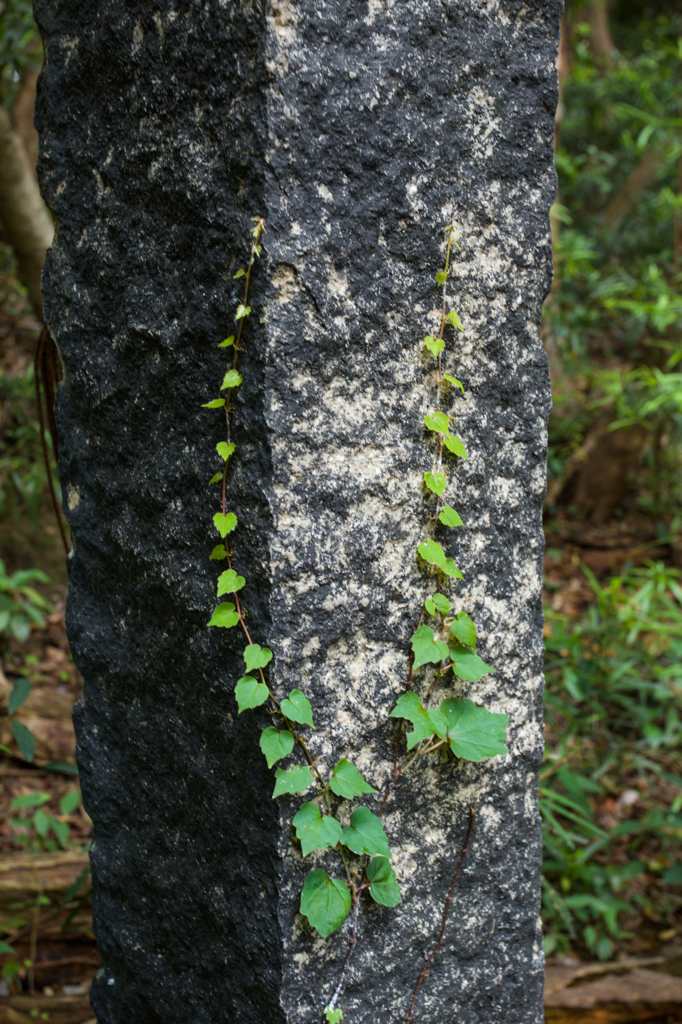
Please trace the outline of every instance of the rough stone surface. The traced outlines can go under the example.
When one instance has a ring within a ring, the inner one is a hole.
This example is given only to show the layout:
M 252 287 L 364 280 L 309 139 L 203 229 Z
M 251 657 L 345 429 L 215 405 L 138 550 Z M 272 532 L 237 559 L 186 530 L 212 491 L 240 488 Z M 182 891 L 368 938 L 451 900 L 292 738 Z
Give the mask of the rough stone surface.
M 236 715 L 232 689 L 242 670 L 240 635 L 205 627 L 214 603 L 216 564 L 209 561 L 217 489 L 208 487 L 223 429 L 220 415 L 199 407 L 216 394 L 225 358 L 216 345 L 231 329 L 251 215 L 266 217 L 265 251 L 256 271 L 236 414 L 237 455 L 229 481 L 229 503 L 240 519 L 234 543 L 253 637 L 272 646 L 271 687 L 281 694 L 296 684 L 310 694 L 318 727 L 310 743 L 323 768 L 348 754 L 378 787 L 390 774 L 394 723 L 387 716 L 404 685 L 409 644 L 426 588 L 414 554 L 430 509 L 419 483 L 434 454 L 422 425 L 432 397 L 420 340 L 436 323 L 443 224 L 455 221 L 462 243 L 449 293 L 465 325 L 446 358 L 467 392 L 450 400 L 471 460 L 450 465 L 448 497 L 466 525 L 441 537 L 466 575 L 450 596 L 477 621 L 481 652 L 497 674 L 448 690 L 510 714 L 510 756 L 476 766 L 439 757 L 399 782 L 385 819 L 404 899 L 396 911 L 363 903 L 357 950 L 344 1003 L 348 1024 L 402 1022 L 422 961 L 434 943 L 472 799 L 481 790 L 480 809 L 443 949 L 422 989 L 415 1020 L 429 1024 L 540 1024 L 543 968 L 538 920 L 540 845 L 536 791 L 541 745 L 541 525 L 549 383 L 538 323 L 551 269 L 548 209 L 554 194 L 552 149 L 559 0 L 241 0 L 35 0 L 48 54 L 38 93 L 41 189 L 60 226 L 43 275 L 46 316 L 67 373 L 58 398 L 62 484 L 74 538 L 67 623 L 73 652 L 87 685 L 76 718 L 85 802 L 96 829 L 92 854 L 96 929 L 104 966 L 92 989 L 99 1024 L 316 1023 L 336 981 L 347 943 L 343 931 L 322 942 L 297 912 L 302 877 L 315 864 L 338 872 L 333 853 L 301 858 L 290 823 L 300 798 L 271 801 L 272 778 L 256 745 L 266 714 Z

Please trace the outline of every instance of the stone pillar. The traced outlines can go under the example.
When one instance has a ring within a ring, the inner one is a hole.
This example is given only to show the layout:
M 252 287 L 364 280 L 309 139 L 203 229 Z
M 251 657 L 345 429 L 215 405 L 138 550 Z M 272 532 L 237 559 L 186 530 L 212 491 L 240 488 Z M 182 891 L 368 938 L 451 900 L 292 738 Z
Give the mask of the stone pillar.
M 75 714 L 85 805 L 95 824 L 92 855 L 95 928 L 104 964 L 91 994 L 100 1024 L 310 1024 L 321 1021 L 347 949 L 347 926 L 323 941 L 298 912 L 302 880 L 313 865 L 332 869 L 331 850 L 303 859 L 291 825 L 303 796 L 271 800 L 273 777 L 257 747 L 265 709 L 238 716 L 232 688 L 244 671 L 240 630 L 207 629 L 217 590 L 212 517 L 219 507 L 215 445 L 225 437 L 224 418 L 201 405 L 217 394 L 226 355 L 216 344 L 233 331 L 252 215 L 266 218 L 263 254 L 254 269 L 236 400 L 228 501 L 240 522 L 233 536 L 251 635 L 274 652 L 267 681 L 280 697 L 296 686 L 308 693 L 316 720 L 309 747 L 325 772 L 346 755 L 380 791 L 391 775 L 396 719 L 388 716 L 405 687 L 410 643 L 424 600 L 425 572 L 415 555 L 430 510 L 421 481 L 434 452 L 422 422 L 433 401 L 421 339 L 434 327 L 445 224 L 456 224 L 462 245 L 448 289 L 465 331 L 450 343 L 446 367 L 463 382 L 457 429 L 471 456 L 451 470 L 448 497 L 465 522 L 444 539 L 465 576 L 450 592 L 478 625 L 480 655 L 497 671 L 454 692 L 509 717 L 509 755 L 475 764 L 436 753 L 395 785 L 383 819 L 404 901 L 392 910 L 364 900 L 342 1008 L 348 1024 L 398 1024 L 406 1019 L 417 976 L 438 936 L 444 906 L 476 793 L 481 799 L 443 944 L 421 988 L 414 1019 L 425 1024 L 540 1024 L 543 962 L 538 922 L 540 845 L 536 792 L 541 750 L 541 528 L 549 381 L 538 325 L 552 270 L 548 213 L 555 189 L 552 154 L 559 0 L 204 0 L 34 0 L 47 51 L 38 100 L 41 189 L 59 224 L 43 280 L 46 319 L 65 364 L 57 409 L 65 509 L 73 530 L 67 629 L 86 690 Z

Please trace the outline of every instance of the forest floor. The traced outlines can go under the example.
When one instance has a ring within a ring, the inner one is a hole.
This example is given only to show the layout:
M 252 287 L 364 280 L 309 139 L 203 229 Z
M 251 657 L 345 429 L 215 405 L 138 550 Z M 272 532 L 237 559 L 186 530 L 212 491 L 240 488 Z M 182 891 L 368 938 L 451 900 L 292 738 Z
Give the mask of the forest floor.
M 64 626 L 66 587 L 62 553 L 51 507 L 44 500 L 31 516 L 7 504 L 0 537 L 0 554 L 10 571 L 31 566 L 46 570 L 52 581 L 41 588 L 53 607 L 42 628 L 34 625 L 26 642 L 10 639 L 0 649 L 0 744 L 12 745 L 8 708 L 9 695 L 17 679 L 26 678 L 32 683 L 31 695 L 16 715 L 37 737 L 36 755 L 31 765 L 18 756 L 0 757 L 0 934 L 6 946 L 0 945 L 0 1024 L 29 1024 L 39 1018 L 57 1024 L 94 1024 L 87 991 L 99 964 L 90 911 L 88 853 L 92 826 L 80 803 L 74 810 L 68 797 L 78 785 L 71 711 L 83 684 L 72 661 Z M 578 942 L 562 955 L 550 957 L 547 973 L 546 1016 L 548 1024 L 682 1023 L 682 916 L 676 899 L 662 911 L 643 912 L 608 962 L 594 961 Z M 645 565 L 648 560 L 680 565 L 680 553 L 660 542 L 649 518 L 635 512 L 600 528 L 562 515 L 547 521 L 544 606 L 570 623 L 582 621 L 596 598 L 583 567 L 587 566 L 604 586 L 627 565 Z M 656 806 L 668 809 L 682 793 L 681 787 L 661 776 L 642 784 L 641 775 L 630 769 L 613 783 L 608 794 L 590 799 L 595 820 L 606 830 L 628 819 L 635 821 Z M 0 309 L 0 370 L 5 378 L 22 376 L 29 365 L 38 329 L 20 301 L 5 302 Z M 51 819 L 68 826 L 68 840 L 62 843 L 48 825 Z M 646 861 L 659 856 L 655 845 L 647 852 L 646 837 L 638 855 Z M 7 409 L 0 405 L 0 435 L 7 425 Z M 549 639 L 554 627 L 550 613 L 544 632 Z M 616 846 L 610 855 L 615 863 L 623 856 Z M 636 795 L 624 802 L 617 793 Z M 549 730 L 548 745 L 557 740 Z

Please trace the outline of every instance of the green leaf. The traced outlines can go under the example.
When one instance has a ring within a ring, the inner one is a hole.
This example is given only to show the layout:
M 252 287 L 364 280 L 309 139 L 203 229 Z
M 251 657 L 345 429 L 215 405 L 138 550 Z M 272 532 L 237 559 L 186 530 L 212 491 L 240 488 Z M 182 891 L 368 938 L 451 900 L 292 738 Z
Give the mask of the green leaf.
M 433 616 L 436 612 L 436 608 L 435 604 L 431 598 L 427 598 L 424 603 L 424 607 L 427 613 Z
M 436 278 L 437 286 L 440 287 L 447 279 L 448 275 L 448 271 L 444 270 L 436 272 Z
M 413 731 L 406 736 L 408 750 L 433 735 L 435 728 L 428 712 L 422 707 L 420 699 L 414 691 L 408 691 L 398 699 L 396 706 L 390 714 L 390 717 L 402 718 L 410 722 L 414 727 Z
M 241 374 L 235 369 L 231 369 L 226 372 L 220 389 L 232 388 L 241 384 L 242 380 Z
M 219 442 L 216 446 L 217 454 L 226 461 L 228 460 L 230 456 L 235 450 L 235 443 Z
M 211 409 L 223 407 L 225 404 L 225 399 L 220 398 L 209 401 L 210 402 L 202 404 L 202 407 Z
M 49 794 L 42 792 L 33 792 L 13 798 L 10 805 L 10 810 L 15 810 L 24 808 L 39 807 L 50 801 L 51 798 Z
M 238 715 L 246 710 L 255 708 L 262 705 L 269 698 L 269 689 L 265 684 L 250 676 L 244 676 L 236 683 L 234 694 L 238 704 Z
M 441 339 L 431 335 L 424 337 L 424 346 L 436 357 L 444 348 L 444 341 Z
M 463 444 L 460 439 L 453 435 L 449 435 L 445 440 L 445 445 L 451 453 L 463 458 L 469 459 Z
M 218 347 L 230 347 L 234 342 L 234 335 L 228 337 L 220 343 Z
M 344 1018 L 342 1008 L 332 1008 L 328 1006 L 325 1009 L 325 1017 L 328 1024 L 341 1024 Z
M 73 790 L 64 794 L 59 803 L 60 813 L 64 815 L 70 815 L 79 807 L 81 800 L 81 795 L 79 790 Z
M 330 879 L 325 871 L 318 868 L 310 872 L 305 880 L 301 896 L 300 911 L 317 931 L 324 938 L 340 928 L 350 911 L 352 902 L 350 892 L 346 883 L 338 879 Z
M 51 818 L 50 823 L 51 827 L 59 842 L 62 848 L 66 849 L 68 845 L 69 833 L 69 824 L 65 822 L 61 822 L 55 818 Z
M 428 663 L 436 664 L 446 659 L 448 654 L 448 648 L 445 642 L 434 639 L 434 632 L 429 626 L 421 625 L 412 637 L 412 649 L 414 653 L 414 667 L 418 668 Z
M 344 758 L 335 765 L 329 784 L 332 791 L 338 796 L 344 799 L 350 799 L 363 794 L 377 792 L 374 788 L 368 784 L 354 764 Z
M 441 567 L 444 565 L 446 557 L 442 547 L 435 540 L 427 540 L 420 543 L 418 547 L 418 553 L 427 563 Z
M 477 655 L 468 648 L 458 644 L 449 649 L 453 664 L 453 670 L 455 674 L 466 681 L 475 682 L 487 674 L 494 672 L 495 670 L 489 666 Z
M 452 507 L 445 505 L 439 513 L 440 522 L 449 527 L 454 527 L 464 525 L 458 513 Z
M 452 749 L 456 756 L 475 762 L 508 752 L 504 742 L 509 715 L 493 713 L 467 699 L 450 699 L 441 703 L 440 711 L 448 720 L 448 738 Z
M 224 538 L 226 535 L 234 530 L 237 524 L 237 517 L 232 513 L 222 514 L 221 512 L 214 514 L 213 519 L 214 524 L 220 536 Z
M 210 555 L 210 559 L 215 560 L 223 560 L 227 558 L 227 553 L 224 545 L 217 545 L 213 550 Z
M 214 474 L 209 481 L 209 486 L 219 482 L 222 482 L 223 476 L 223 472 L 219 472 Z
M 463 579 L 464 577 L 452 558 L 446 558 L 442 568 L 443 572 L 450 577 L 454 578 Z
M 0 953 L 5 954 L 14 954 L 14 948 L 4 941 L 0 940 Z
M 306 791 L 314 781 L 310 768 L 308 766 L 298 765 L 287 771 L 280 769 L 275 770 L 276 783 L 273 795 L 274 799 L 286 794 L 298 794 Z
M 342 828 L 338 821 L 333 816 L 322 816 L 319 809 L 314 802 L 303 803 L 293 820 L 296 834 L 302 845 L 302 852 L 305 857 L 316 849 L 322 849 L 336 846 L 342 835 Z
M 36 744 L 36 739 L 27 727 L 22 723 L 15 719 L 11 719 L 11 727 L 14 738 L 21 754 L 28 762 L 32 762 L 34 756 Z
M 461 331 L 463 331 L 463 329 L 460 318 L 458 314 L 455 310 L 450 310 L 447 315 L 447 320 L 455 327 Z
M 244 577 L 238 575 L 233 569 L 229 569 L 222 572 L 218 579 L 218 583 L 217 596 L 219 597 L 225 594 L 233 593 L 243 588 L 245 581 Z
M 235 319 L 239 320 L 250 315 L 251 311 L 251 307 L 240 303 L 238 306 L 237 311 L 235 315 Z
M 272 727 L 268 727 L 261 733 L 260 742 L 260 747 L 270 768 L 278 761 L 289 755 L 293 749 L 294 743 L 294 738 L 289 730 L 278 730 Z
M 398 905 L 401 901 L 401 894 L 394 871 L 387 857 L 374 857 L 368 864 L 366 870 L 367 877 L 371 884 L 369 890 L 372 897 L 377 903 L 391 907 Z
M 290 692 L 288 699 L 284 699 L 281 703 L 281 708 L 284 715 L 289 719 L 295 722 L 314 728 L 312 713 L 312 709 L 309 701 L 300 689 L 295 689 Z
M 428 429 L 435 432 L 447 434 L 449 430 L 449 420 L 446 414 L 441 411 L 437 411 L 431 414 L 427 414 L 424 421 L 427 428 Z
M 235 609 L 235 605 L 230 602 L 218 604 L 206 626 L 212 626 L 226 628 L 231 628 L 238 624 L 239 620 L 239 616 Z
M 475 648 L 476 644 L 476 629 L 474 623 L 466 613 L 462 611 L 458 615 L 450 624 L 449 628 L 452 635 L 462 644 Z
M 54 819 L 49 815 L 46 814 L 42 809 L 38 809 L 35 813 L 33 819 L 33 823 L 37 833 L 44 838 L 48 833 Z
M 441 615 L 447 615 L 450 610 L 450 601 L 443 595 L 439 593 L 432 594 L 432 600 Z
M 462 383 L 458 379 L 453 376 L 449 374 L 445 373 L 443 378 L 450 383 L 455 385 L 455 386 L 459 387 L 463 394 L 465 389 Z
M 445 475 L 440 472 L 426 472 L 424 475 L 424 482 L 427 488 L 439 496 L 441 496 L 445 489 L 447 482 Z
M 245 276 L 246 271 L 243 269 L 239 269 L 234 276 L 233 279 L 237 279 L 243 277 L 241 276 Z
M 378 855 L 391 857 L 387 839 L 380 819 L 366 807 L 362 806 L 356 809 L 351 816 L 350 825 L 345 827 L 342 833 L 341 842 L 356 854 Z
M 11 717 L 23 704 L 31 693 L 31 682 L 27 679 L 23 677 L 19 677 L 15 682 L 9 698 L 9 705 L 8 710 Z
M 247 672 L 266 667 L 273 657 L 272 651 L 265 647 L 261 648 L 259 644 L 251 644 L 246 647 L 243 654 Z

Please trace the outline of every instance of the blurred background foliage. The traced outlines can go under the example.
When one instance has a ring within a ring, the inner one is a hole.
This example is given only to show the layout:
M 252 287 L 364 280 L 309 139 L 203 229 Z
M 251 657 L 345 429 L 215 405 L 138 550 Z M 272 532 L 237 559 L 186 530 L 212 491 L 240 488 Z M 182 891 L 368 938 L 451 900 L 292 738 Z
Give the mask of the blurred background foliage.
M 651 955 L 682 941 L 682 15 L 673 0 L 570 0 L 564 16 L 559 61 L 560 95 L 555 141 L 558 193 L 551 217 L 555 267 L 554 285 L 546 303 L 542 331 L 552 378 L 554 406 L 550 422 L 545 571 L 546 759 L 539 783 L 545 847 L 542 907 L 547 953 L 558 958 L 606 959 L 624 955 Z M 75 699 L 80 685 L 63 632 L 64 562 L 50 506 L 33 399 L 32 355 L 41 319 L 5 223 L 0 223 L 0 654 L 8 690 L 8 763 L 59 760 L 41 733 L 30 759 L 17 718 L 32 684 L 48 695 L 60 686 Z M 23 786 L 5 791 L 0 841 L 8 850 L 88 844 L 89 825 L 84 815 L 77 819 L 72 775 L 58 785 L 39 772 Z M 41 49 L 28 2 L 0 0 L 0 98 L 33 175 L 38 144 L 31 120 Z M 4 975 L 20 986 L 20 968 L 12 958 Z M 29 568 L 47 572 L 52 582 L 18 575 Z

